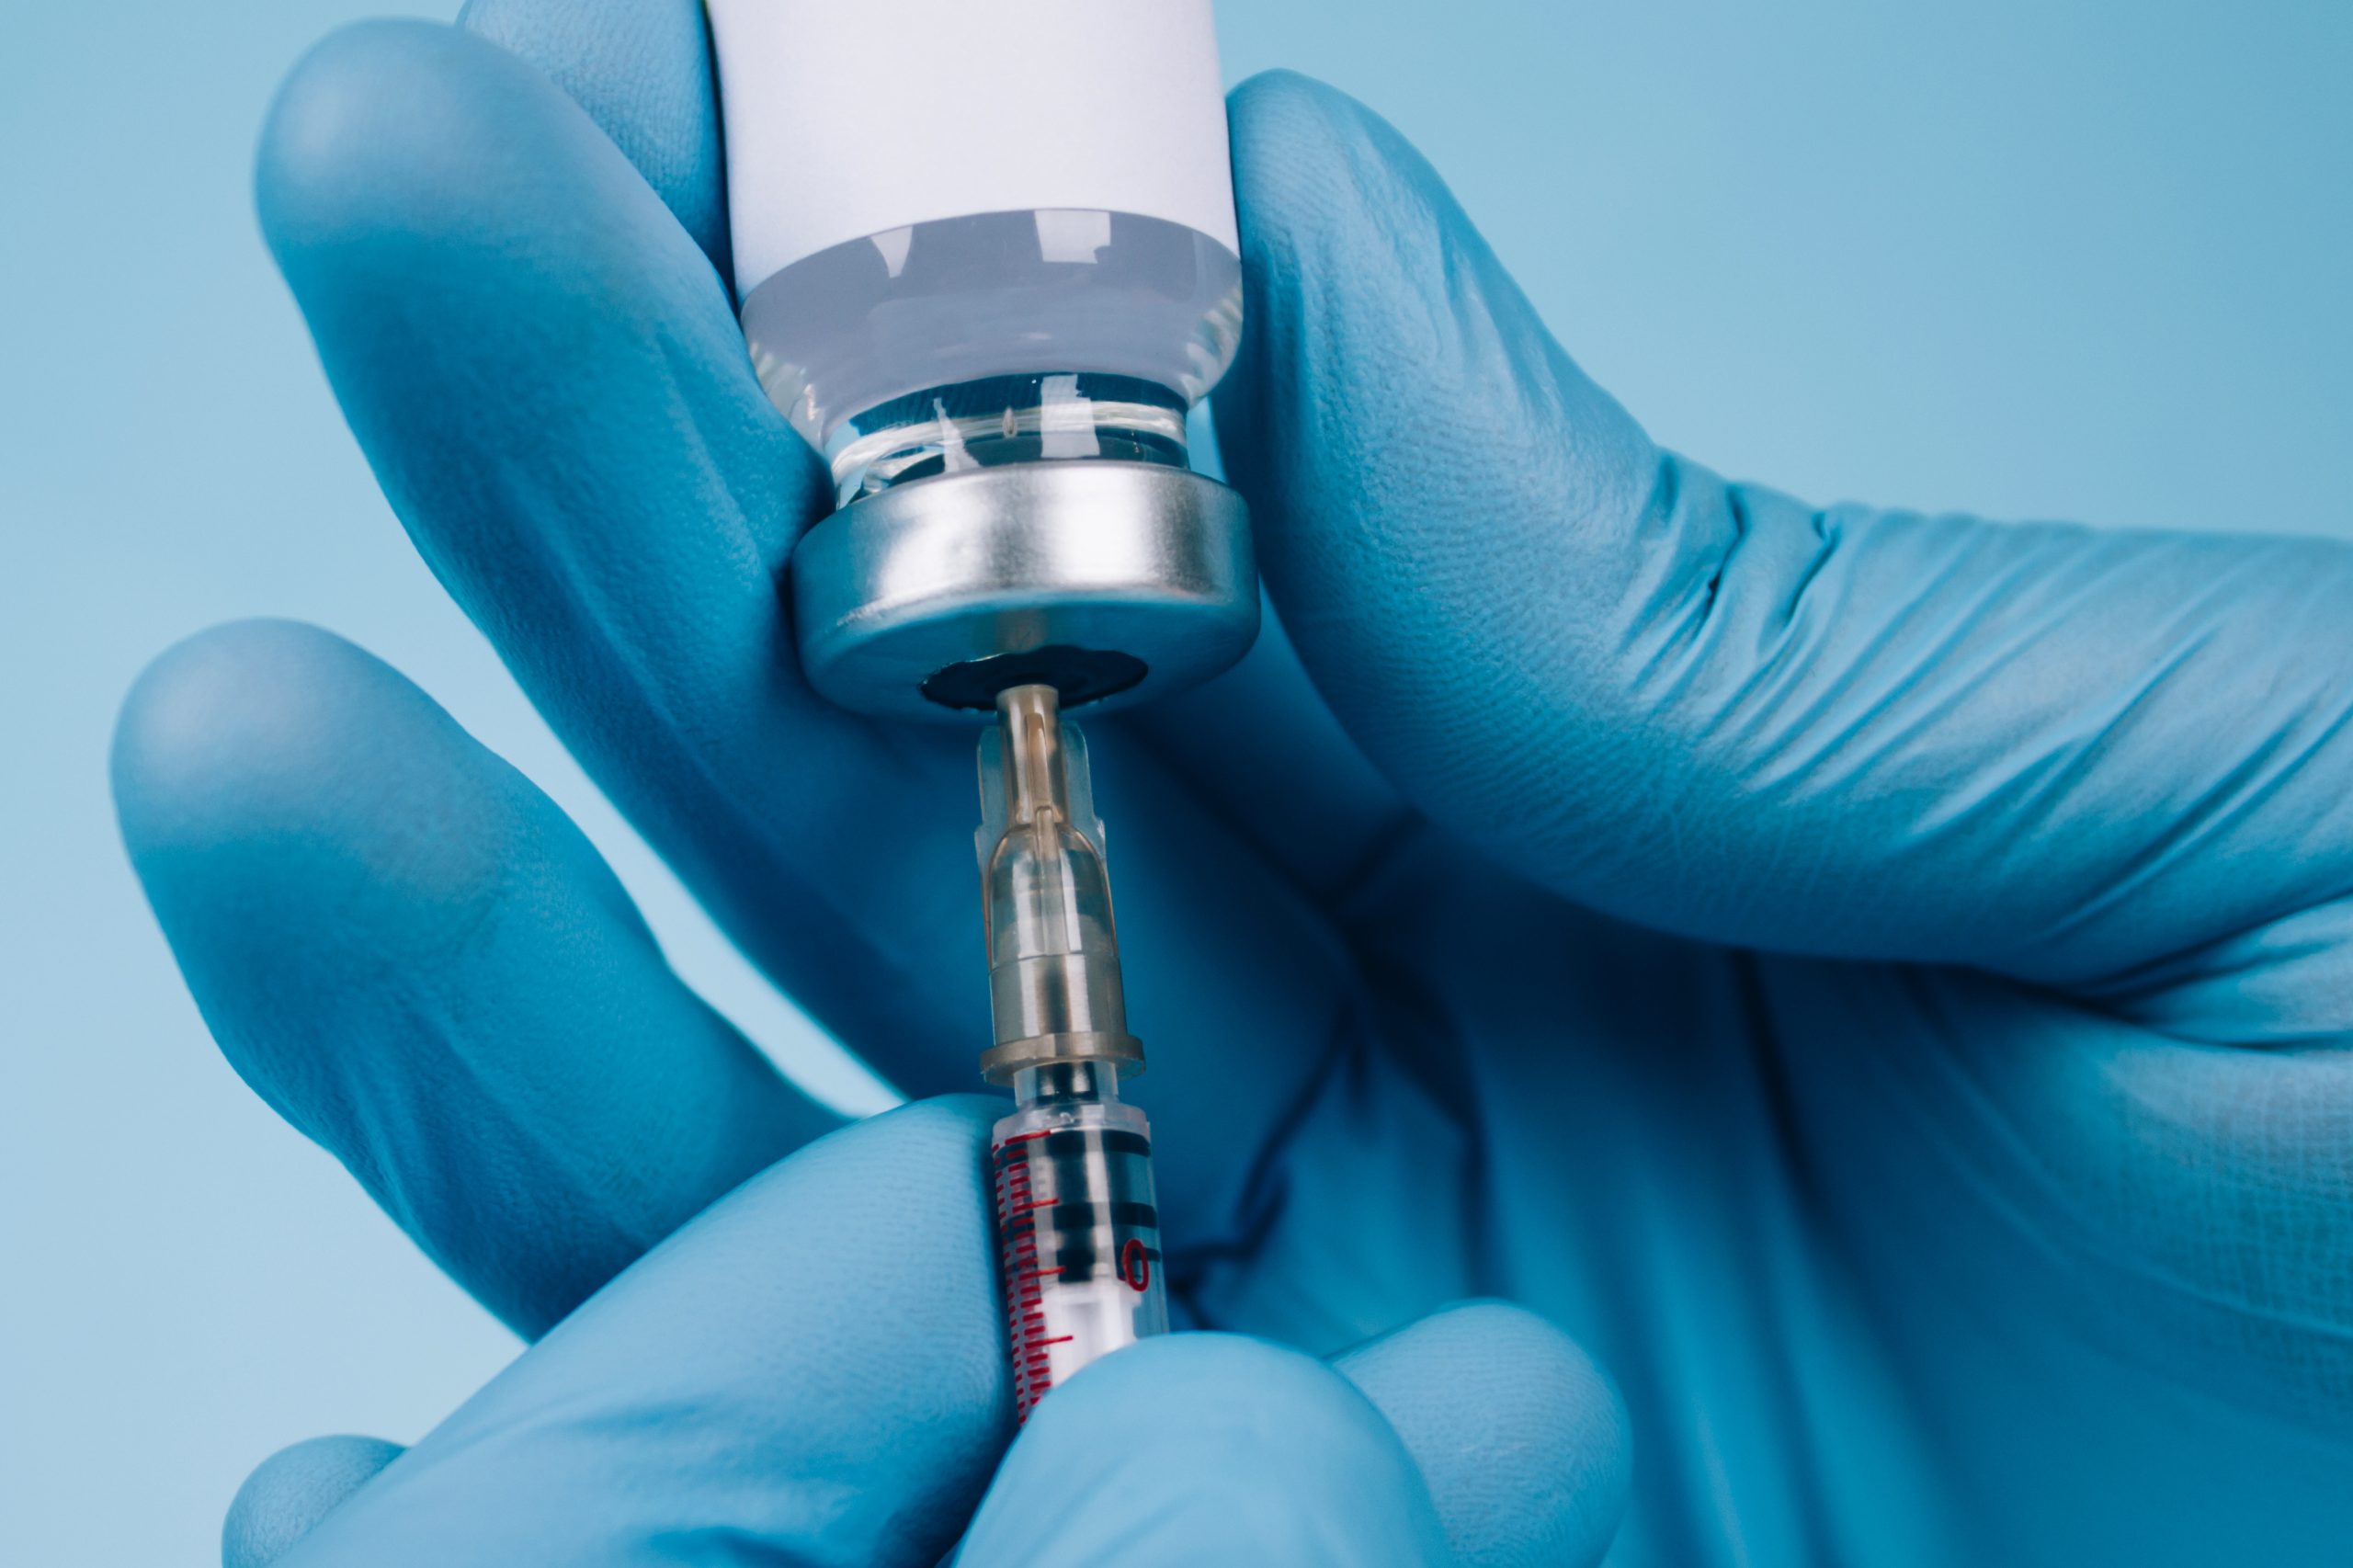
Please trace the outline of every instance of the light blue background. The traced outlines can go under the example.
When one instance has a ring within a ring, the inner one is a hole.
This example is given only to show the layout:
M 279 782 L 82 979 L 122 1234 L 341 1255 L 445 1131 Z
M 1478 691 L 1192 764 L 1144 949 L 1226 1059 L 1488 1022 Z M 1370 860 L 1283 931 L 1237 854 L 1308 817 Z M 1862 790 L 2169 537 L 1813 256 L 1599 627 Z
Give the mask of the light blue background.
M 159 1564 L 209 1562 L 222 1508 L 247 1468 L 279 1444 L 326 1429 L 415 1437 L 514 1352 L 513 1341 L 443 1282 L 329 1160 L 275 1121 L 211 1050 L 116 845 L 103 772 L 111 710 L 142 662 L 174 638 L 227 617 L 276 613 L 319 620 L 391 658 L 556 796 L 613 855 L 685 972 L 760 1038 L 851 1096 L 872 1092 L 824 1061 L 585 783 L 408 550 L 343 427 L 249 216 L 250 146 L 272 85 L 308 41 L 358 10 L 344 0 L 124 0 L 85 6 L 25 1 L 0 15 L 0 1558 L 15 1563 Z M 1825 500 L 1852 497 L 2122 523 L 2353 532 L 2342 464 L 2353 434 L 2353 6 L 2010 0 L 1963 7 L 1586 0 L 1229 0 L 1222 18 L 1231 74 L 1287 63 L 1333 80 L 1379 107 L 1431 153 L 1581 360 L 1666 440 L 1723 469 Z

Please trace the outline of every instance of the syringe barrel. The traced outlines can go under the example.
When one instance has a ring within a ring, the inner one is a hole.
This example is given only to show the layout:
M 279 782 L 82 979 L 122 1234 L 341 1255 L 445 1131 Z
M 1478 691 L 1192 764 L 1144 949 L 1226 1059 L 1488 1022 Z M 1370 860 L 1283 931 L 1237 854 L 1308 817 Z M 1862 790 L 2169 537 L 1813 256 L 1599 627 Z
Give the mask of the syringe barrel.
M 1117 1099 L 1116 1073 L 1109 1063 L 1070 1063 L 1024 1070 L 1015 1084 L 1019 1108 L 996 1123 L 991 1142 L 1017 1417 L 1024 1420 L 1044 1393 L 1103 1355 L 1168 1327 L 1148 1124 L 1142 1111 Z

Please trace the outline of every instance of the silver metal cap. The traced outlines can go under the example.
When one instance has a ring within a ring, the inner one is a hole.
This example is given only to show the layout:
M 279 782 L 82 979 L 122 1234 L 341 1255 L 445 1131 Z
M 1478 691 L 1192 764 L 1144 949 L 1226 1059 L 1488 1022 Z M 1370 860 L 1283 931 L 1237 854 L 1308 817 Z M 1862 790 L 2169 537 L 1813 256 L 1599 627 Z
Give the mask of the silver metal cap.
M 1101 460 L 1015 462 L 909 482 L 861 497 L 814 526 L 794 550 L 788 578 L 802 671 L 822 696 L 852 710 L 892 717 L 963 720 L 993 713 L 997 691 L 1025 683 L 1054 685 L 1066 706 L 1114 707 L 1197 683 L 1233 664 L 1256 637 L 1260 605 L 1245 506 L 1230 488 L 1178 466 Z

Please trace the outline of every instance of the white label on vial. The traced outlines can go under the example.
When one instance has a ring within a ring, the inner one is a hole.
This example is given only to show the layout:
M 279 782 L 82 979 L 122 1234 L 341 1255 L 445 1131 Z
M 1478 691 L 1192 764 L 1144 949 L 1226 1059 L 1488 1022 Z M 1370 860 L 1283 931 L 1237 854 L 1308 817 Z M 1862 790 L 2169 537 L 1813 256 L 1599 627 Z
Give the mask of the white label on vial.
M 719 64 L 737 290 L 744 295 L 782 267 L 834 245 L 931 221 L 987 211 L 1120 210 L 1187 225 L 1237 251 L 1222 86 L 1210 0 L 707 0 Z M 1040 244 L 1076 252 L 1106 242 L 1089 228 L 1040 222 Z

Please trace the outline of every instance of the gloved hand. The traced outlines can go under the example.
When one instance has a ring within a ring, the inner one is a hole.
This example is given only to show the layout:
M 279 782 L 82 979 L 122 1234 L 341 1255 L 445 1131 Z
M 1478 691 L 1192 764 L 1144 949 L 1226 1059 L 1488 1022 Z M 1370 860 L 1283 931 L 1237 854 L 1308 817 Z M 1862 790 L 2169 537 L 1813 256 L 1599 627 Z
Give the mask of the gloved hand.
M 1245 85 L 1231 106 L 1249 301 L 1245 355 L 1216 399 L 1227 472 L 1250 499 L 1279 633 L 1215 687 L 1105 727 L 1095 766 L 1115 846 L 1131 1014 L 1146 1038 L 1170 1278 L 1192 1320 L 1325 1355 L 1480 1293 L 1532 1308 L 1610 1369 L 1627 1415 L 1568 1340 L 1505 1307 L 1449 1312 L 1326 1371 L 1294 1353 L 1220 1337 L 1125 1351 L 1053 1395 L 1010 1452 L 965 1551 L 1082 1561 L 1594 1561 L 1638 1454 L 1618 1562 L 2326 1562 L 2353 1522 L 2353 552 L 2336 544 L 2120 534 L 1804 506 L 1660 451 L 1560 351 L 1430 170 L 1378 119 L 1325 88 L 1279 76 Z M 835 1137 L 688 1219 L 828 1124 L 671 977 L 609 876 L 555 810 L 383 667 L 315 631 L 246 626 L 176 649 L 132 696 L 115 762 L 127 840 L 201 1006 L 236 1067 L 491 1309 L 540 1343 L 447 1426 L 358 1490 L 384 1448 L 307 1447 L 264 1468 L 231 1521 L 257 1562 L 325 1515 L 290 1562 L 931 1561 L 960 1532 L 1004 1441 L 972 1110 L 927 1105 Z M 331 40 L 289 84 L 264 140 L 262 215 L 355 431 L 424 555 L 597 780 L 779 985 L 913 1095 L 962 1087 L 986 1025 L 972 926 L 969 737 L 871 725 L 820 705 L 795 675 L 774 580 L 823 497 L 816 465 L 760 396 L 731 316 L 710 75 L 691 0 L 596 7 L 484 0 L 460 30 L 378 23 Z
M 961 1568 L 1029 1568 L 1029 1564 L 1322 1562 L 1404 1567 L 1451 1559 L 1440 1515 L 1475 1505 L 1486 1478 L 1461 1476 L 1460 1447 L 1434 1412 L 1500 1405 L 1512 1437 L 1552 1445 L 1516 1449 L 1478 1437 L 1482 1457 L 1536 1495 L 1512 1499 L 1513 1522 L 1481 1509 L 1471 1561 L 1532 1561 L 1578 1525 L 1562 1483 L 1578 1479 L 1542 1406 L 1562 1393 L 1608 1394 L 1559 1334 L 1520 1310 L 1492 1303 L 1454 1309 L 1341 1358 L 1336 1371 L 1296 1351 L 1228 1335 L 1171 1335 L 1091 1369 L 1037 1412 L 992 1483 L 1010 1421 L 986 1205 L 978 1180 L 993 1105 L 964 1099 L 925 1102 L 838 1133 L 782 1162 L 691 1221 L 574 1312 L 412 1451 L 357 1438 L 326 1438 L 281 1453 L 249 1481 L 231 1516 L 224 1555 L 229 1566 L 736 1563 L 931 1564 L 963 1534 Z M 1437 1463 L 1416 1470 L 1415 1441 L 1437 1444 Z

